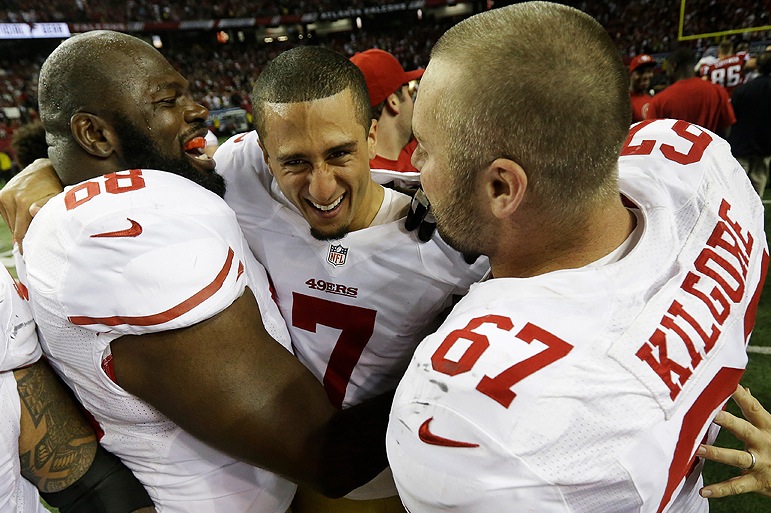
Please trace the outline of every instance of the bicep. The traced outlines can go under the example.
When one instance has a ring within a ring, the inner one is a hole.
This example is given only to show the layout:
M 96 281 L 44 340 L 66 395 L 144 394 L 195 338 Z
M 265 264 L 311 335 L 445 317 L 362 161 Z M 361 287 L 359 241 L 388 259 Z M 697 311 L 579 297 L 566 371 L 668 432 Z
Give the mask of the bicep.
M 71 394 L 45 361 L 41 360 L 31 366 L 14 371 L 20 398 L 21 411 L 19 449 L 22 475 L 42 492 L 54 492 L 62 490 L 76 481 L 85 474 L 93 460 L 97 444 L 96 436 Z
M 116 378 L 121 387 L 151 404 L 188 432 L 234 457 L 301 481 L 313 479 L 307 466 L 307 448 L 334 414 L 319 382 L 294 356 L 266 333 L 254 295 L 248 289 L 226 309 L 209 319 L 186 328 L 136 336 L 125 336 L 111 342 Z

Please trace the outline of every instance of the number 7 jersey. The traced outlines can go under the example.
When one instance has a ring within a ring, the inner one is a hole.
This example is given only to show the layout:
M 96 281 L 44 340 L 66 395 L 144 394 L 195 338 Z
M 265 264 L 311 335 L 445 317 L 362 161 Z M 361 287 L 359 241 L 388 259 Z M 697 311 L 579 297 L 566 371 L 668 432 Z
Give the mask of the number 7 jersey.
M 320 241 L 311 236 L 308 222 L 280 191 L 263 159 L 256 132 L 234 136 L 217 150 L 216 158 L 218 170 L 226 180 L 228 189 L 225 199 L 235 212 L 246 239 L 258 260 L 265 266 L 274 286 L 278 303 L 289 329 L 295 354 L 322 382 L 333 405 L 339 408 L 353 405 L 395 387 L 417 345 L 434 319 L 450 304 L 454 295 L 465 294 L 471 284 L 479 280 L 489 267 L 485 258 L 470 267 L 460 255 L 437 237 L 426 243 L 418 241 L 416 234 L 404 229 L 404 219 L 399 213 L 408 205 L 409 197 L 386 188 L 380 211 L 370 227 L 350 232 L 340 240 Z
M 396 393 L 387 434 L 388 455 L 400 496 L 411 513 L 460 511 L 471 513 L 514 511 L 609 513 L 624 512 L 707 512 L 707 501 L 699 496 L 701 463 L 694 456 L 715 415 L 735 389 L 747 362 L 745 347 L 752 328 L 769 258 L 763 226 L 763 207 L 725 141 L 699 127 L 681 121 L 663 120 L 635 124 L 619 161 L 621 190 L 638 219 L 633 248 L 615 262 L 561 270 L 530 278 L 500 278 L 477 284 L 456 306 L 439 330 L 421 343 Z

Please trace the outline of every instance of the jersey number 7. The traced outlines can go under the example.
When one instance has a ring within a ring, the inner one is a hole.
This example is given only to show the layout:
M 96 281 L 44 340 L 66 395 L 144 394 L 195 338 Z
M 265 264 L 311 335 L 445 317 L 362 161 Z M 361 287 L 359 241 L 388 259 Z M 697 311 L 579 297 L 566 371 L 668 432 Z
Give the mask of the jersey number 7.
M 341 410 L 347 387 L 354 369 L 374 331 L 376 314 L 376 310 L 338 303 L 294 292 L 293 295 L 292 326 L 314 333 L 318 324 L 341 330 L 341 333 L 330 355 L 323 381 L 324 386 L 331 403 Z

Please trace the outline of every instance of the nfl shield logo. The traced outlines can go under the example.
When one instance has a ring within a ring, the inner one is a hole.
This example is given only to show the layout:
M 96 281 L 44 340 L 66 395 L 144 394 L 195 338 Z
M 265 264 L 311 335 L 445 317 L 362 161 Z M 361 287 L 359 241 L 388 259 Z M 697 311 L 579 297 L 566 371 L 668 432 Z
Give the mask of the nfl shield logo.
M 348 250 L 348 248 L 346 248 L 341 245 L 331 245 L 328 256 L 327 261 L 334 266 L 341 266 L 345 264 Z

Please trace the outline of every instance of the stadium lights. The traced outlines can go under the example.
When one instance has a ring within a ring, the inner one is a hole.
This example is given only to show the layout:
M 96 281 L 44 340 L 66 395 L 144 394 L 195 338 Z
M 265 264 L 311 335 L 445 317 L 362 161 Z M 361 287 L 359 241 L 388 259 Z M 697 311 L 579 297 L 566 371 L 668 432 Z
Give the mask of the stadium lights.
M 160 36 L 156 35 L 152 35 L 152 45 L 157 49 L 161 49 L 163 46 L 163 44 Z
M 288 40 L 288 36 L 286 35 L 281 35 L 277 37 L 278 42 L 279 41 L 286 41 Z
M 422 9 L 418 9 L 417 12 L 417 16 L 418 20 L 422 20 L 423 18 L 423 13 Z
M 356 25 L 358 29 L 361 29 L 362 27 L 362 22 L 361 17 L 357 17 L 356 20 Z
M 265 43 L 271 43 L 275 40 L 271 37 L 265 37 L 264 40 Z

